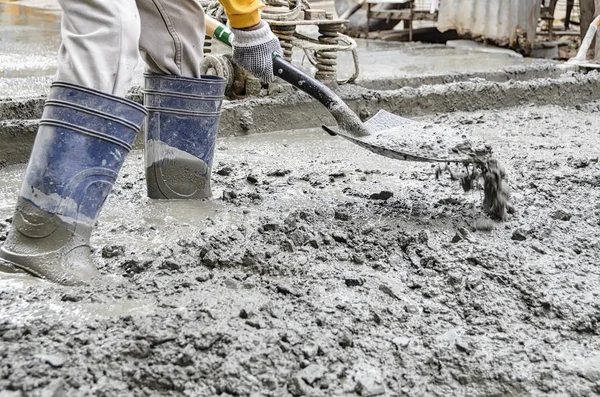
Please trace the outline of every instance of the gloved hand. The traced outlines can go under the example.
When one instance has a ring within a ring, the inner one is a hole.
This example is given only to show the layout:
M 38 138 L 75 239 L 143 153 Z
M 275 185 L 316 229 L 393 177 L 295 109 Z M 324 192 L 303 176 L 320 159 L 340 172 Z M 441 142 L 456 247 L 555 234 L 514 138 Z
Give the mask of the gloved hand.
M 240 66 L 251 73 L 265 83 L 270 83 L 273 79 L 273 71 L 272 56 L 274 52 L 283 57 L 283 52 L 278 39 L 272 32 L 267 22 L 261 21 L 257 27 L 253 30 L 232 28 L 233 38 L 231 42 L 233 49 L 233 60 Z

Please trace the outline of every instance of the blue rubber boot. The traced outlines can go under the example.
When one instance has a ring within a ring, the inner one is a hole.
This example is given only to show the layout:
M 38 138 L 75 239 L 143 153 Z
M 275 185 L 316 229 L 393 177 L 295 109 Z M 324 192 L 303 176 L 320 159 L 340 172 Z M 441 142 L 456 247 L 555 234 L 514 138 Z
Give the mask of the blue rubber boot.
M 145 125 L 145 154 L 146 174 L 148 197 L 155 199 L 200 199 L 212 197 L 210 183 L 211 171 L 222 103 L 227 82 L 221 77 L 207 75 L 200 78 L 192 78 L 168 75 L 145 74 L 144 103 L 149 112 Z
M 109 194 L 146 114 L 144 107 L 128 100 L 64 82 L 54 82 L 50 91 L 28 165 L 7 239 L 0 249 L 0 261 L 41 277 L 63 284 L 70 285 L 85 283 L 97 276 L 97 271 L 91 259 L 89 243 L 91 232 L 103 204 Z

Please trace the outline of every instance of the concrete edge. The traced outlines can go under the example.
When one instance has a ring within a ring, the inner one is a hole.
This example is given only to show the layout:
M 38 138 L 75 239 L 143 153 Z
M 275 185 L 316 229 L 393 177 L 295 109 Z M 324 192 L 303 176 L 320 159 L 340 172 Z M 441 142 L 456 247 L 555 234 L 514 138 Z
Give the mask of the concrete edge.
M 379 90 L 393 90 L 408 87 L 416 88 L 426 85 L 436 85 L 480 79 L 495 82 L 504 82 L 512 80 L 522 81 L 543 78 L 557 78 L 565 72 L 557 67 L 557 63 L 540 63 L 542 64 L 523 65 L 508 67 L 500 70 L 484 72 L 462 73 L 452 73 L 432 75 L 414 76 L 400 77 L 389 80 L 379 79 L 359 79 L 355 84 L 365 88 Z
M 342 87 L 362 88 L 387 91 L 401 89 L 407 87 L 416 88 L 427 85 L 436 85 L 475 80 L 482 80 L 494 82 L 504 82 L 513 80 L 522 81 L 547 77 L 556 78 L 565 72 L 552 63 L 514 66 L 494 71 L 470 73 L 456 73 L 433 75 L 423 75 L 400 77 L 392 79 L 361 79 L 354 84 Z M 40 118 L 43 109 L 45 94 L 32 97 L 15 99 L 7 98 L 0 98 L 0 120 L 20 120 Z M 129 91 L 127 98 L 141 103 L 142 99 L 141 88 L 136 86 Z M 292 87 L 286 83 L 274 86 L 274 92 L 288 94 L 294 92 Z
M 396 90 L 373 90 L 356 86 L 342 86 L 337 92 L 362 119 L 367 119 L 381 109 L 407 117 L 449 112 L 487 110 L 530 104 L 541 105 L 574 105 L 600 99 L 600 73 L 579 74 L 570 72 L 557 78 L 541 78 L 523 81 L 492 82 L 488 81 L 466 81 L 440 85 L 428 85 L 415 88 L 407 87 Z M 224 106 L 220 124 L 220 136 L 234 136 L 265 132 L 317 127 L 336 124 L 334 119 L 321 104 L 301 92 L 279 94 L 275 96 L 227 102 Z M 5 120 L 0 125 L 0 167 L 27 161 L 35 135 L 37 126 L 37 120 Z M 27 109 L 40 117 L 44 99 L 39 99 L 39 103 L 29 104 Z M 143 134 L 138 134 L 135 147 L 143 148 Z

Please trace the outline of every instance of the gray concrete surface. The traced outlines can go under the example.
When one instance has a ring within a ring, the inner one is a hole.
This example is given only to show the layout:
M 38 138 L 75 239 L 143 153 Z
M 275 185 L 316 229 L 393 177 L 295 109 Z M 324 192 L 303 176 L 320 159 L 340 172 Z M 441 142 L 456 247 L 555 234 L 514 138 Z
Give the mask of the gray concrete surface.
M 95 259 L 106 282 L 80 288 L 61 287 L 23 274 L 0 273 L 0 396 L 185 396 L 426 396 L 433 395 L 504 396 L 588 396 L 600 394 L 600 322 L 598 258 L 600 254 L 600 185 L 599 140 L 600 74 L 566 73 L 552 66 L 523 64 L 528 61 L 496 54 L 461 53 L 438 46 L 370 44 L 364 61 L 382 74 L 364 72 L 361 85 L 340 87 L 339 93 L 363 119 L 380 109 L 454 128 L 458 134 L 487 140 L 506 169 L 516 212 L 505 222 L 493 222 L 482 213 L 480 188 L 464 193 L 457 182 L 431 165 L 385 159 L 317 130 L 296 130 L 334 122 L 320 104 L 283 86 L 278 95 L 225 103 L 215 161 L 213 201 L 157 201 L 146 198 L 142 151 L 131 152 L 91 236 Z M 5 239 L 25 165 L 2 166 L 27 159 L 51 71 L 52 41 L 28 22 L 8 24 L 8 13 L 2 12 L 0 51 L 13 75 L 2 69 L 0 98 L 0 241 Z M 24 48 L 37 42 L 41 43 L 39 68 Z M 16 8 L 11 20 L 30 20 L 25 8 Z M 15 31 L 27 38 L 21 41 L 3 33 Z M 22 50 L 23 66 L 10 52 Z M 480 231 L 481 222 L 491 226 L 489 231 Z M 130 97 L 139 101 L 139 91 L 133 90 Z M 456 176 L 465 170 L 453 167 Z
M 581 106 L 524 106 L 501 110 L 458 112 L 428 117 L 427 121 L 450 126 L 465 136 L 483 138 L 490 142 L 506 168 L 516 210 L 506 222 L 491 222 L 492 231 L 478 231 L 476 226 L 482 218 L 480 189 L 466 193 L 445 173 L 438 180 L 431 165 L 384 159 L 320 131 L 288 131 L 220 139 L 216 154 L 213 201 L 159 201 L 146 198 L 142 152 L 131 153 L 92 235 L 94 257 L 108 282 L 83 288 L 62 287 L 22 274 L 0 274 L 0 388 L 8 396 L 237 396 L 241 397 L 488 396 L 592 396 L 600 393 L 598 370 L 600 366 L 600 274 L 598 270 L 600 223 L 599 102 Z M 0 238 L 5 235 L 24 168 L 20 165 L 0 170 Z

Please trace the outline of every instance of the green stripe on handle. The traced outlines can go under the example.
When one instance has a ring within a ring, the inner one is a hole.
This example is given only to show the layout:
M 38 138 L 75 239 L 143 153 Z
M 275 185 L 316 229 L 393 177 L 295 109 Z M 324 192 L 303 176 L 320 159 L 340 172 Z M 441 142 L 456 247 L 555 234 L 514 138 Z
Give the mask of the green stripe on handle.
M 230 29 L 221 23 L 220 25 L 215 28 L 214 34 L 214 38 L 221 42 L 222 43 L 230 47 L 231 47 L 231 37 L 232 33 Z

